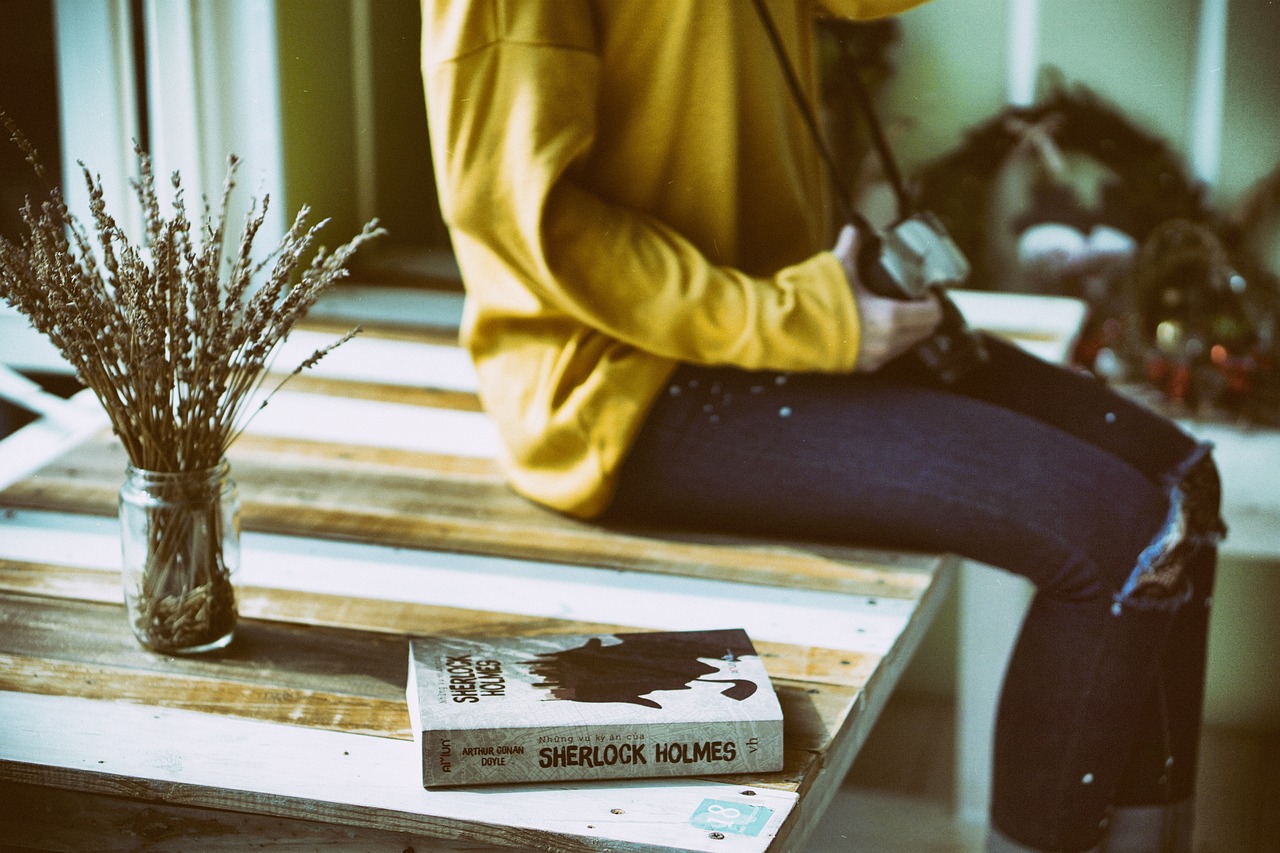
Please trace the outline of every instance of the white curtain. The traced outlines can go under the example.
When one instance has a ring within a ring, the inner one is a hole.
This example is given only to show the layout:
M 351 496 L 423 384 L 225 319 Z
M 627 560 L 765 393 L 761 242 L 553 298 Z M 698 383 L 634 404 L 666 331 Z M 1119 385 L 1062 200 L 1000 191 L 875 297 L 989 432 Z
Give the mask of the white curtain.
M 228 157 L 233 153 L 241 159 L 230 220 L 237 229 L 251 198 L 272 195 L 273 211 L 258 238 L 263 249 L 274 246 L 283 232 L 285 214 L 274 0 L 143 0 L 141 22 L 134 22 L 130 0 L 56 0 L 55 15 L 58 46 L 64 162 L 68 164 L 64 184 L 70 189 L 73 211 L 83 211 L 86 201 L 76 162 L 80 159 L 101 175 L 111 208 L 131 230 L 138 228 L 137 214 L 128 198 L 128 180 L 137 174 L 133 143 L 138 138 L 140 110 L 145 108 L 152 156 L 157 174 L 163 182 L 174 170 L 180 171 L 190 206 L 206 195 L 215 201 L 222 189 Z M 134 60 L 134 23 L 140 24 L 146 78 L 139 89 Z M 137 91 L 146 91 L 145 104 L 138 104 Z

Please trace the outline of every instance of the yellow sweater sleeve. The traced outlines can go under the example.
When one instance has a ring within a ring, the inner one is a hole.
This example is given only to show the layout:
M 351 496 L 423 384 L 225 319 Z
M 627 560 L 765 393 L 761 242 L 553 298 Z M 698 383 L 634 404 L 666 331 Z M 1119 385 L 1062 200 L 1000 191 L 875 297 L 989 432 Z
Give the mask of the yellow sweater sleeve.
M 454 14 L 435 42 L 428 38 L 424 71 L 442 209 L 470 284 L 476 282 L 476 311 L 502 313 L 505 325 L 520 315 L 548 323 L 554 314 L 629 346 L 675 361 L 734 365 L 750 369 L 845 371 L 853 369 L 858 345 L 857 311 L 841 268 L 832 255 L 822 252 L 780 269 L 749 274 L 709 259 L 706 250 L 661 220 L 604 196 L 589 181 L 590 157 L 603 107 L 612 93 L 599 89 L 599 61 L 590 31 L 575 26 L 591 17 L 572 13 L 573 2 L 523 2 L 455 4 L 472 10 L 471 21 Z M 471 332 L 483 336 L 487 327 L 482 316 Z M 716 158 L 715 147 L 708 147 L 701 156 Z

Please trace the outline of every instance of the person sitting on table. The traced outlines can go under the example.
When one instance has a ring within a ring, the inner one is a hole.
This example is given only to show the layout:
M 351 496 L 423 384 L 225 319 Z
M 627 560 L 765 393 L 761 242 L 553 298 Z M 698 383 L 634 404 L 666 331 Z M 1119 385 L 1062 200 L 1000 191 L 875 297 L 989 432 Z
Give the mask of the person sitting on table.
M 467 291 L 461 336 L 478 370 L 481 401 L 500 431 L 509 483 L 529 499 L 577 517 L 951 552 L 1026 576 L 1039 587 L 1007 671 L 996 727 L 991 850 L 1154 850 L 1172 826 L 1187 847 L 1202 701 L 1207 614 L 1220 535 L 1218 477 L 1208 449 L 1169 421 L 1113 393 L 1089 377 L 1038 360 L 1007 343 L 986 339 L 987 359 L 953 384 L 939 382 L 911 352 L 940 323 L 939 301 L 877 297 L 862 283 L 857 258 L 866 231 L 833 228 L 827 175 L 754 6 L 745 0 L 423 0 L 423 75 L 439 199 Z M 819 11 L 858 19 L 896 14 L 919 0 L 768 0 L 768 10 L 810 102 L 817 94 L 813 18 Z

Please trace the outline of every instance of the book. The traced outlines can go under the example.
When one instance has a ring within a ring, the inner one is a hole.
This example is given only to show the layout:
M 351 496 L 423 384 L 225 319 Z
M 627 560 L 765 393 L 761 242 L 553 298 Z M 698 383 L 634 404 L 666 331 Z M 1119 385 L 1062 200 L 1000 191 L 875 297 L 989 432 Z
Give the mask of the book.
M 421 763 L 424 787 L 767 772 L 783 768 L 782 711 L 764 666 L 745 630 L 724 630 L 564 635 L 498 638 L 417 637 L 410 642 L 407 700 Z

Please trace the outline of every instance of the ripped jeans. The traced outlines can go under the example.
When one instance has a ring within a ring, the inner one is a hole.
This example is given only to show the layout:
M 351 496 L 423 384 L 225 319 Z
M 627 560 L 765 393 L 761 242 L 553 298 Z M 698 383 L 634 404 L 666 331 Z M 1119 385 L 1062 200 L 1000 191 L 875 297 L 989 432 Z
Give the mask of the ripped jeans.
M 1206 632 L 1219 533 L 1216 472 L 1206 447 L 1164 418 L 1116 394 L 1092 378 L 1044 362 L 992 339 L 990 360 L 952 388 L 943 388 L 905 358 L 872 375 L 762 374 L 729 368 L 682 366 L 651 412 L 621 472 L 620 487 L 606 520 L 843 541 L 852 544 L 950 552 L 1026 576 L 1038 589 L 1009 664 L 997 717 L 992 821 L 1006 836 L 1038 850 L 1084 850 L 1099 843 L 1112 807 L 1175 802 L 1190 796 L 1195 775 L 1203 690 Z M 1213 481 L 1190 501 L 1182 497 L 1192 469 L 1197 479 Z

